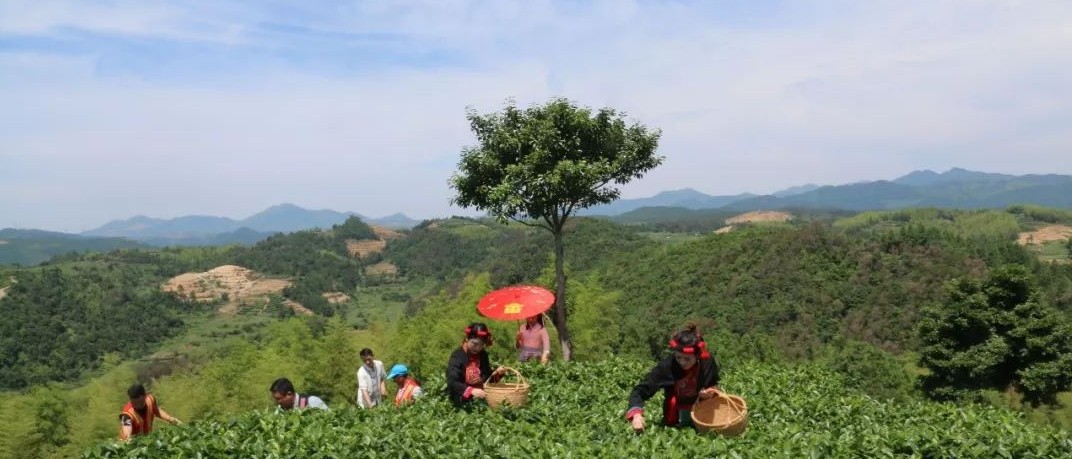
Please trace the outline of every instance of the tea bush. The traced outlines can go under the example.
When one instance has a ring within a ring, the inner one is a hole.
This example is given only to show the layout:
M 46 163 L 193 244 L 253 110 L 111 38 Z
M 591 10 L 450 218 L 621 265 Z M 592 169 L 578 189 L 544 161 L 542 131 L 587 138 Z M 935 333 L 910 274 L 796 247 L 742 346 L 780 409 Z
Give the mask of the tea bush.
M 734 438 L 700 435 L 691 430 L 653 426 L 640 435 L 634 434 L 623 416 L 631 388 L 647 371 L 651 363 L 612 359 L 606 361 L 519 367 L 532 384 L 528 406 L 517 409 L 489 410 L 484 404 L 456 410 L 445 398 L 443 376 L 436 375 L 423 382 L 428 394 L 414 406 L 402 409 L 386 407 L 365 411 L 344 407 L 325 412 L 307 411 L 277 415 L 268 410 L 249 413 L 230 419 L 208 419 L 175 429 L 165 425 L 151 435 L 123 444 L 109 442 L 84 453 L 87 458 L 137 457 L 184 458 L 206 457 L 315 458 L 354 457 L 525 457 L 548 458 L 591 457 L 950 457 L 1072 457 L 1072 433 L 1028 424 L 1016 413 L 986 406 L 965 406 L 921 401 L 899 402 L 876 400 L 849 389 L 841 377 L 812 364 L 791 367 L 762 363 L 742 363 L 725 370 L 722 388 L 745 397 L 750 407 L 749 428 L 743 436 Z M 647 404 L 649 425 L 659 418 L 661 401 L 658 395 Z

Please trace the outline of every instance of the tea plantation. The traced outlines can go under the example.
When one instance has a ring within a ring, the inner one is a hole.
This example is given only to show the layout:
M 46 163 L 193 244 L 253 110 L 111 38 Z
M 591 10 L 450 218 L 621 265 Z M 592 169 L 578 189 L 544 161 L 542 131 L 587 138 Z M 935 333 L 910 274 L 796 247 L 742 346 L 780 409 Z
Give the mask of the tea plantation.
M 423 383 L 429 393 L 413 407 L 397 409 L 392 406 L 365 411 L 350 408 L 347 400 L 332 400 L 332 411 L 277 414 L 268 409 L 226 419 L 209 419 L 176 428 L 162 423 L 155 433 L 126 444 L 107 442 L 84 453 L 87 458 L 137 457 L 146 458 L 253 457 L 262 458 L 410 457 L 555 458 L 582 457 L 793 457 L 968 457 L 991 458 L 1072 457 L 1072 433 L 1026 423 L 1016 413 L 992 407 L 955 405 L 918 401 L 903 403 L 876 400 L 849 390 L 838 376 L 811 365 L 789 367 L 747 362 L 724 370 L 722 387 L 747 399 L 750 411 L 749 428 L 742 437 L 732 438 L 699 435 L 692 430 L 654 427 L 636 435 L 622 417 L 631 388 L 650 366 L 646 363 L 613 359 L 594 363 L 557 363 L 549 367 L 521 366 L 532 385 L 528 406 L 514 410 L 491 411 L 484 404 L 458 411 L 446 400 L 442 375 L 429 375 Z M 649 425 L 661 413 L 661 395 L 647 402 Z

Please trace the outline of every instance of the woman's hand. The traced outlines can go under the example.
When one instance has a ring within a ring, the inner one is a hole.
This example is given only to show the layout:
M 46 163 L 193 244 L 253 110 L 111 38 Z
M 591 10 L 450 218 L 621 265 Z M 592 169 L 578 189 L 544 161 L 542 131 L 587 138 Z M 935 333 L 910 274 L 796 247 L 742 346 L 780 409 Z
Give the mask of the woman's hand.
M 715 396 L 718 394 L 719 390 L 717 386 L 711 387 L 700 391 L 699 396 L 700 400 L 705 400 Z
M 503 376 L 506 372 L 506 368 L 501 366 L 500 366 L 494 370 L 492 374 L 492 378 L 497 378 Z
M 471 390 L 470 394 L 473 399 L 482 399 L 486 398 L 486 393 L 483 389 L 475 388 Z
M 631 419 L 631 423 L 634 431 L 639 432 L 643 431 L 645 427 L 643 414 L 637 412 Z
M 549 356 L 547 354 L 543 354 L 541 357 L 540 361 L 541 365 L 547 365 L 549 360 Z

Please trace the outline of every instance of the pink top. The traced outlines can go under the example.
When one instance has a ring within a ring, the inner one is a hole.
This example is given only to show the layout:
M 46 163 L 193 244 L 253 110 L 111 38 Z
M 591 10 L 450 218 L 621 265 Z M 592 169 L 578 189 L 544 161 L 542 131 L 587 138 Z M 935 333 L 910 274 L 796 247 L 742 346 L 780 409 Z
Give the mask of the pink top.
M 549 336 L 547 330 L 538 323 L 529 328 L 527 324 L 522 324 L 519 329 L 520 339 L 520 344 L 523 349 L 539 350 L 547 353 L 550 349 Z

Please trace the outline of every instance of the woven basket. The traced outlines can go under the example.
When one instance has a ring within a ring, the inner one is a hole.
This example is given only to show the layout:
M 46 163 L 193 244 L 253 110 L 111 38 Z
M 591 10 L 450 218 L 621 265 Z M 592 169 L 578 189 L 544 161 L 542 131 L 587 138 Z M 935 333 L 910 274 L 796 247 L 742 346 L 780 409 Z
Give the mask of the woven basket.
M 490 407 L 494 409 L 505 403 L 515 408 L 521 407 L 526 404 L 530 385 L 518 370 L 508 367 L 504 367 L 504 369 L 516 375 L 517 382 L 510 383 L 504 382 L 490 383 L 490 378 L 484 383 L 484 390 L 486 394 L 486 401 Z
M 748 414 L 747 404 L 743 398 L 718 391 L 714 397 L 697 401 L 693 406 L 691 416 L 696 429 L 700 432 L 714 432 L 727 437 L 737 436 L 744 432 L 747 426 Z

